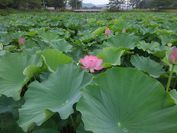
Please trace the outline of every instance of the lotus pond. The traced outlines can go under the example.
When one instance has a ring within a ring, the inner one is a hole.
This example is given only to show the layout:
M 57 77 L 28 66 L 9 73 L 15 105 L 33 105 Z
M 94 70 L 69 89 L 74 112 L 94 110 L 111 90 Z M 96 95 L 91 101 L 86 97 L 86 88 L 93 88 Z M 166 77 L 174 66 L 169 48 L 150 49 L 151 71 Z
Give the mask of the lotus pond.
M 4 16 L 0 16 L 0 133 L 177 133 L 177 47 L 177 13 L 98 13 L 60 13 L 50 12 L 39 13 L 34 12 L 30 13 L 15 13 Z

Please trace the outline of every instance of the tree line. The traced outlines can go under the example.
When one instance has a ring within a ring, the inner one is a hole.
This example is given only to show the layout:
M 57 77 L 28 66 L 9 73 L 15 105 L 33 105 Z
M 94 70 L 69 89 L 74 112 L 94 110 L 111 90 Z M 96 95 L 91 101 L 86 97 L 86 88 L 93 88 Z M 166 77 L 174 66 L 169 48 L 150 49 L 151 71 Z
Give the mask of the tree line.
M 68 6 L 72 7 L 74 9 L 78 9 L 82 7 L 82 0 L 0 0 L 0 8 L 7 8 L 24 9 L 33 9 L 37 8 L 38 9 L 40 8 L 53 7 L 56 9 L 64 9 Z M 155 8 L 159 9 L 160 8 L 177 8 L 177 0 L 109 0 L 108 8 L 112 10 L 118 10 L 122 7 L 120 6 L 128 3 L 128 5 L 134 8 L 151 8 L 149 9 Z
M 50 7 L 55 7 L 55 9 L 65 9 L 67 5 L 71 6 L 73 9 L 77 9 L 82 7 L 82 0 L 0 0 L 0 6 L 1 10 L 3 8 L 7 8 L 24 9 L 33 9 L 37 8 L 35 9 Z
M 162 9 L 167 8 L 165 9 L 173 8 L 177 8 L 177 0 L 109 0 L 108 8 L 112 10 L 119 10 L 121 7 L 121 5 L 125 5 L 126 4 L 134 8 L 146 8 L 153 9 L 151 8 L 158 9 Z

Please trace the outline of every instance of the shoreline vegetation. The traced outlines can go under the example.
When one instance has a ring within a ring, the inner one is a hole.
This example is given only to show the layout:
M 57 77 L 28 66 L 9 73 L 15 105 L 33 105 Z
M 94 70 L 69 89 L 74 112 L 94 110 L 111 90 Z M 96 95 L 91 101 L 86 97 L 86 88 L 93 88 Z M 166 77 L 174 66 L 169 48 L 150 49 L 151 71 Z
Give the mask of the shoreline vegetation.
M 99 12 L 101 13 L 106 12 L 110 13 L 108 12 L 113 13 L 132 13 L 130 12 L 134 13 L 149 12 L 155 13 L 156 12 L 160 12 L 175 13 L 177 12 L 177 9 L 140 9 L 124 10 L 119 10 L 115 11 L 107 10 L 98 11 L 100 10 L 95 11 L 97 10 L 92 10 L 91 8 L 90 12 L 87 8 L 87 10 L 82 9 L 80 10 L 55 10 L 39 9 L 17 9 L 19 10 L 15 9 L 9 8 L 7 9 L 0 9 L 0 15 L 6 15 L 15 13 L 19 13 L 24 12 L 24 13 L 33 12 L 40 12 L 38 13 L 42 12 L 40 13 L 45 12 L 60 12 L 58 13 L 67 12 L 71 12 L 76 13 L 76 12 L 80 13 L 78 12 L 85 13 L 94 13 Z

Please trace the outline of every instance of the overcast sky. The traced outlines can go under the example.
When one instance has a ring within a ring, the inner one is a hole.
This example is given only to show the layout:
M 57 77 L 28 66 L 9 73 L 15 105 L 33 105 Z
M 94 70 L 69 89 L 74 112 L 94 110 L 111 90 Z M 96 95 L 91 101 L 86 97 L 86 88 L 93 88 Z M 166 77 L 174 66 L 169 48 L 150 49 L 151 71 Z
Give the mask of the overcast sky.
M 83 0 L 84 3 L 88 3 L 99 4 L 106 4 L 110 1 L 108 0 Z

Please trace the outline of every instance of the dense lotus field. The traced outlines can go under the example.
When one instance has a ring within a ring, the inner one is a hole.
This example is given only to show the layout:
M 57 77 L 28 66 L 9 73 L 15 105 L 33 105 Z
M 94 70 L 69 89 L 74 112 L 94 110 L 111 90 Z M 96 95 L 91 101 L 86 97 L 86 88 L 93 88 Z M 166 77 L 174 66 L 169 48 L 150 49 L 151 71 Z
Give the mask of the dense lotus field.
M 0 133 L 177 133 L 177 49 L 177 13 L 96 13 L 37 13 L 22 13 L 10 14 L 6 16 L 0 16 Z

